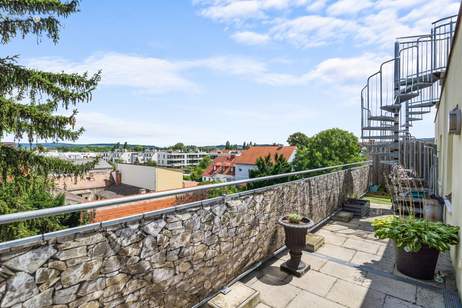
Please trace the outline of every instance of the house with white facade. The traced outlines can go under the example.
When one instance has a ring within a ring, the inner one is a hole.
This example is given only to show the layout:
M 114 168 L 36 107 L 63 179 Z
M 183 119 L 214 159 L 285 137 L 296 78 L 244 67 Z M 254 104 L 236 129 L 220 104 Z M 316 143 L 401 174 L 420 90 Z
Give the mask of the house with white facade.
M 258 146 L 252 147 L 242 152 L 240 156 L 237 156 L 234 162 L 234 179 L 237 180 L 248 179 L 250 170 L 257 168 L 256 163 L 257 159 L 261 157 L 265 157 L 269 155 L 273 160 L 276 154 L 281 155 L 290 163 L 294 160 L 296 152 L 296 146 L 277 146 Z

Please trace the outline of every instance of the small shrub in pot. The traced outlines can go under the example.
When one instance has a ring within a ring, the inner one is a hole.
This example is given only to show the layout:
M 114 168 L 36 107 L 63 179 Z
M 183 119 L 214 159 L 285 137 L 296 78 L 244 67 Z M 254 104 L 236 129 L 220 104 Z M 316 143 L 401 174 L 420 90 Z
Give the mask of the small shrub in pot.
M 459 227 L 449 225 L 439 222 L 435 222 L 417 218 L 411 216 L 407 217 L 390 216 L 386 216 L 373 221 L 372 225 L 374 229 L 376 237 L 380 239 L 390 239 L 394 241 L 396 250 L 396 264 L 399 271 L 414 278 L 429 280 L 433 279 L 439 253 L 449 250 L 451 245 L 457 245 L 459 242 Z

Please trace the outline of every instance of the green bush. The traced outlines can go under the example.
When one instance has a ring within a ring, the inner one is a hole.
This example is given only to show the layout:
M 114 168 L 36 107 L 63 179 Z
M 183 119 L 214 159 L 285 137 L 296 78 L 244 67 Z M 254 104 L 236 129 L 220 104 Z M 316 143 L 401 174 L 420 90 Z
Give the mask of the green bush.
M 418 252 L 424 246 L 437 249 L 442 252 L 449 250 L 451 245 L 457 245 L 459 242 L 459 227 L 449 225 L 439 222 L 434 222 L 422 219 L 418 219 L 413 217 L 401 218 L 397 216 L 386 216 L 386 217 L 375 219 L 372 223 L 376 236 L 380 239 L 390 239 L 395 241 L 397 247 L 401 248 L 407 252 Z

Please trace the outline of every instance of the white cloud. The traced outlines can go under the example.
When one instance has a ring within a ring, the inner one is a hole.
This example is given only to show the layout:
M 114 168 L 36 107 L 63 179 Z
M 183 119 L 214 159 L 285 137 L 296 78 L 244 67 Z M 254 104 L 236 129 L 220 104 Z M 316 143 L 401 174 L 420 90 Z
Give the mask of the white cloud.
M 387 59 L 385 57 L 367 53 L 356 57 L 342 58 L 333 58 L 327 59 L 318 64 L 309 74 L 310 79 L 342 84 L 342 83 L 365 82 L 366 78 L 374 72 L 378 70 L 379 65 Z
M 323 0 L 205 0 L 194 2 L 199 9 L 202 16 L 224 23 L 235 33 L 231 37 L 241 43 L 248 44 L 252 38 L 236 39 L 236 33 L 246 33 L 257 24 L 260 26 L 260 41 L 275 40 L 285 43 L 290 43 L 301 48 L 308 48 L 334 44 L 349 39 L 360 45 L 369 45 L 378 49 L 389 47 L 397 37 L 420 34 L 429 33 L 432 21 L 456 13 L 460 4 L 459 0 L 440 0 L 436 1 L 414 0 L 342 0 L 330 2 Z M 308 13 L 302 16 L 296 8 L 305 8 Z M 246 22 L 250 20 L 254 23 Z
M 308 81 L 308 77 L 306 74 L 296 75 L 298 74 L 280 73 L 272 72 L 268 64 L 264 62 L 249 58 L 227 56 L 229 57 L 215 57 L 201 60 L 191 61 L 189 65 L 196 67 L 206 68 L 215 71 L 235 76 L 261 84 L 275 86 L 289 86 L 302 85 Z
M 347 35 L 357 29 L 355 22 L 331 17 L 327 17 L 316 15 L 310 15 L 280 22 L 270 30 L 271 35 L 275 40 L 286 41 L 296 46 L 305 48 L 310 47 L 315 47 L 333 43 L 335 41 L 341 40 Z
M 328 14 L 336 16 L 343 15 L 355 14 L 367 8 L 371 7 L 374 4 L 368 0 L 341 0 L 336 2 L 329 6 L 327 10 Z
M 253 58 L 236 56 L 226 56 L 203 58 L 187 60 L 175 60 L 111 53 L 105 55 L 91 56 L 81 62 L 67 61 L 63 59 L 43 58 L 31 59 L 28 64 L 33 67 L 52 71 L 93 72 L 99 69 L 103 70 L 102 84 L 110 86 L 123 86 L 143 90 L 149 93 L 162 93 L 174 91 L 188 91 L 194 93 L 202 87 L 193 78 L 191 72 L 198 71 L 216 72 L 224 76 L 231 76 L 258 84 L 279 87 L 305 85 L 314 80 L 329 82 L 345 83 L 357 80 L 363 81 L 369 74 L 373 72 L 384 59 L 374 54 L 367 53 L 357 57 L 341 58 L 337 57 L 324 60 L 312 69 L 302 73 L 277 72 L 272 69 L 272 61 L 261 61 Z M 275 59 L 276 63 L 280 63 L 281 59 Z
M 355 37 L 358 43 L 363 44 L 377 44 L 376 47 L 391 48 L 394 42 L 397 37 L 414 35 L 423 34 L 425 31 L 406 24 L 401 21 L 396 11 L 391 9 L 384 9 L 377 13 L 366 16 L 362 19 L 362 25 L 358 29 Z M 427 25 L 428 29 L 429 30 L 430 25 Z
M 201 11 L 202 15 L 209 18 L 223 21 L 236 20 L 240 18 L 262 18 L 264 15 L 260 8 L 257 1 L 231 1 L 233 2 L 218 4 L 220 5 L 214 5 L 206 8 Z
M 81 62 L 73 62 L 65 59 L 53 58 L 41 58 L 31 59 L 28 64 L 32 67 L 50 71 L 91 72 L 95 72 L 100 69 L 103 71 L 101 84 L 105 85 L 116 86 L 126 86 L 154 92 L 184 91 L 193 92 L 198 90 L 198 86 L 193 82 L 185 78 L 181 74 L 182 67 L 177 63 L 163 59 L 151 57 L 146 57 L 116 53 L 108 53 L 95 56 L 91 56 Z
M 249 45 L 257 45 L 266 44 L 270 39 L 268 35 L 249 31 L 243 31 L 241 32 L 237 32 L 235 33 L 231 36 L 236 42 Z
M 223 139 L 223 135 L 217 130 L 212 131 L 203 126 L 191 125 L 184 125 L 177 121 L 173 121 L 168 116 L 163 119 L 158 117 L 154 120 L 147 121 L 139 118 L 133 119 L 128 119 L 124 116 L 117 116 L 106 113 L 94 112 L 82 112 L 77 115 L 77 126 L 81 126 L 85 128 L 85 132 L 79 139 L 79 143 L 96 143 L 120 141 L 125 141 L 132 143 L 155 145 L 164 146 L 170 145 L 182 140 L 192 144 L 209 144 Z
M 234 22 L 241 23 L 250 19 L 263 19 L 267 17 L 267 11 L 282 11 L 297 7 L 305 6 L 310 1 L 306 0 L 197 0 L 192 3 L 197 7 L 199 7 L 199 12 L 202 16 L 222 22 Z
M 151 57 L 129 55 L 118 53 L 108 53 L 89 57 L 80 62 L 70 61 L 60 58 L 34 58 L 27 61 L 28 66 L 44 70 L 58 72 L 62 71 L 77 72 L 95 72 L 100 69 L 102 70 L 102 85 L 128 87 L 144 91 L 144 92 L 157 94 L 169 92 L 179 92 L 196 93 L 201 90 L 201 86 L 188 73 L 199 70 L 217 72 L 221 74 L 233 76 L 260 84 L 274 86 L 291 86 L 304 84 L 308 81 L 307 74 L 299 74 L 281 73 L 272 71 L 270 63 L 257 60 L 252 58 L 235 56 L 227 56 L 203 58 L 187 60 L 173 60 Z
M 323 9 L 326 5 L 327 0 L 311 0 L 306 9 L 310 12 L 318 12 Z
M 172 127 L 167 127 L 157 124 L 153 121 L 148 123 L 139 120 L 135 121 L 124 118 L 114 117 L 105 113 L 93 112 L 80 112 L 77 117 L 77 125 L 84 127 L 86 131 L 83 138 L 93 135 L 97 135 L 99 139 L 116 140 L 122 140 L 128 136 L 132 137 L 133 139 L 140 140 L 149 138 L 154 139 L 167 138 L 175 135 L 175 130 L 172 130 Z

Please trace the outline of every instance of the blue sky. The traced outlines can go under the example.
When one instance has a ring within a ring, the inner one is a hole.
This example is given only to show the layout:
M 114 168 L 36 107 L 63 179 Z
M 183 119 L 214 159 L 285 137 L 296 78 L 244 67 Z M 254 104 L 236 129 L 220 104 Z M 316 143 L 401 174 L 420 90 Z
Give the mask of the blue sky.
M 60 43 L 55 45 L 44 37 L 39 45 L 36 38 L 16 39 L 2 50 L 4 54 L 21 54 L 20 63 L 47 70 L 77 72 L 103 70 L 103 78 L 90 103 L 79 105 L 78 123 L 87 129 L 78 143 L 115 142 L 167 145 L 179 142 L 201 145 L 251 141 L 259 143 L 285 142 L 289 134 L 298 131 L 311 135 L 324 129 L 338 127 L 360 134 L 360 91 L 368 75 L 376 71 L 382 61 L 392 57 L 394 37 L 429 32 L 431 22 L 439 18 L 457 13 L 459 1 L 455 0 L 340 0 L 192 0 L 158 1 L 82 0 L 80 12 L 64 20 Z M 414 134 L 421 138 L 433 135 L 432 115 L 427 115 L 427 119 L 414 129 Z

